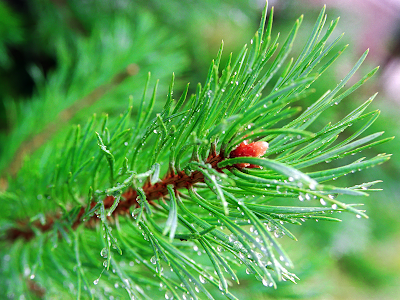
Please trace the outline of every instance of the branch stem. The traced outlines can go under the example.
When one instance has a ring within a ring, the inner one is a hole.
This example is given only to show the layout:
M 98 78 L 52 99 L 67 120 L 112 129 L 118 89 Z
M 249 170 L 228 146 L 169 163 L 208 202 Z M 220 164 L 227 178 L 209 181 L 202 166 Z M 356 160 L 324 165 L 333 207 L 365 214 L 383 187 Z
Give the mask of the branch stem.
M 153 200 L 162 199 L 168 194 L 168 185 L 172 185 L 175 190 L 186 188 L 187 189 L 199 182 L 204 182 L 204 176 L 200 171 L 195 171 L 188 175 L 183 170 L 175 174 L 170 172 L 159 182 L 152 184 L 148 180 L 142 188 L 146 196 L 146 200 L 154 206 Z M 47 216 L 44 224 L 37 221 L 31 223 L 28 221 L 19 221 L 19 228 L 10 228 L 6 234 L 6 240 L 13 241 L 22 238 L 26 240 L 30 240 L 35 237 L 35 230 L 46 232 L 51 230 L 55 222 L 62 219 L 62 215 L 58 214 L 52 216 Z M 122 214 L 129 214 L 131 207 L 139 207 L 137 191 L 131 187 L 123 193 L 120 201 L 112 214 L 112 217 Z M 74 230 L 83 223 L 87 223 L 88 225 L 92 225 L 99 220 L 95 213 L 87 220 L 83 219 L 84 214 L 96 206 L 97 202 L 93 200 L 90 204 L 89 208 L 82 206 L 75 220 L 72 224 L 71 229 Z M 205 163 L 211 165 L 211 167 L 221 173 L 222 169 L 216 166 L 224 158 L 212 151 Z M 103 201 L 104 209 L 110 209 L 116 199 L 112 196 L 107 196 Z

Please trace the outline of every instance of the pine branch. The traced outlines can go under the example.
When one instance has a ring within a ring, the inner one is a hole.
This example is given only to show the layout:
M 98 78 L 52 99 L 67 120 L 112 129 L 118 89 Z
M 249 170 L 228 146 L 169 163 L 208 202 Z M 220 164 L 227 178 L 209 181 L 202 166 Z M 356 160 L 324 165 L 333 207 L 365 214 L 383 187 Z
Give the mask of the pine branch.
M 52 122 L 35 135 L 28 140 L 23 142 L 19 147 L 11 161 L 11 162 L 6 171 L 6 173 L 12 176 L 15 176 L 19 169 L 25 156 L 34 152 L 47 141 L 73 118 L 81 109 L 92 106 L 98 100 L 102 97 L 109 91 L 116 88 L 114 87 L 123 82 L 127 77 L 136 75 L 138 71 L 138 67 L 132 64 L 123 71 L 115 75 L 111 80 L 111 82 L 98 87 L 85 97 L 77 101 L 69 107 L 62 111 L 57 117 L 57 121 Z
M 7 115 L 13 116 L 9 121 L 12 126 L 12 130 L 8 135 L 0 134 L 0 144 L 8 146 L 1 149 L 0 164 L 0 170 L 3 176 L 7 176 L 6 168 L 13 159 L 17 150 L 21 152 L 21 144 L 30 140 L 41 132 L 58 128 L 57 139 L 66 134 L 64 126 L 58 127 L 57 119 L 77 101 L 83 100 L 99 87 L 109 87 L 113 79 L 119 81 L 118 76 L 128 66 L 137 65 L 143 71 L 134 76 L 128 76 L 116 86 L 112 86 L 107 93 L 107 98 L 124 97 L 141 92 L 143 81 L 149 72 L 155 73 L 160 79 L 165 80 L 173 71 L 180 73 L 187 65 L 186 55 L 182 50 L 182 42 L 175 37 L 167 38 L 164 30 L 156 30 L 156 25 L 149 14 L 143 12 L 132 6 L 126 8 L 125 13 L 107 14 L 103 15 L 90 21 L 90 35 L 71 39 L 70 32 L 66 32 L 59 17 L 60 15 L 53 3 L 36 1 L 34 5 L 40 20 L 45 20 L 50 29 L 57 28 L 52 37 L 49 51 L 54 51 L 58 67 L 50 73 L 48 78 L 37 68 L 32 68 L 36 86 L 34 94 L 30 101 L 25 101 L 23 106 L 16 102 L 9 100 L 5 102 Z M 73 121 L 77 123 L 84 123 L 88 116 L 95 112 L 100 113 L 106 110 L 110 114 L 119 113 L 127 107 L 124 101 L 109 101 L 104 97 L 86 109 L 82 108 L 75 116 Z M 149 55 L 158 63 L 149 63 Z M 96 11 L 97 6 L 93 3 L 92 12 Z M 165 86 L 160 85 L 160 91 L 164 92 Z M 127 70 L 127 74 L 131 71 L 135 74 L 135 70 Z M 132 22 L 132 18 L 137 21 Z
M 162 180 L 153 184 L 149 181 L 142 187 L 145 198 L 150 204 L 155 205 L 151 200 L 162 199 L 168 194 L 168 186 L 172 185 L 175 190 L 185 188 L 189 188 L 195 184 L 200 182 L 204 182 L 204 175 L 199 171 L 195 171 L 189 175 L 182 171 L 176 174 L 172 174 L 168 173 Z M 6 231 L 6 239 L 10 241 L 14 241 L 20 238 L 29 240 L 35 237 L 35 232 L 34 227 L 42 232 L 46 232 L 52 230 L 54 224 L 56 219 L 61 219 L 62 215 L 47 216 L 43 225 L 40 220 L 32 223 L 28 221 L 22 221 L 18 222 L 18 228 L 11 228 Z M 129 187 L 128 190 L 121 195 L 123 200 L 116 202 L 115 196 L 107 196 L 103 201 L 104 209 L 109 210 L 115 205 L 110 215 L 114 217 L 120 214 L 128 214 L 132 207 L 137 208 L 141 206 L 137 200 L 138 192 Z M 95 214 L 89 212 L 94 211 L 98 208 L 98 201 L 92 201 L 89 206 L 80 208 L 75 220 L 72 225 L 72 229 L 76 229 L 84 221 L 90 223 L 93 227 L 93 222 L 100 221 Z M 223 158 L 215 153 L 209 157 L 205 163 L 210 165 L 219 172 L 222 172 L 223 168 L 218 168 L 217 165 Z M 88 221 L 87 215 L 91 215 Z M 127 182 L 133 178 L 128 178 Z M 110 189 L 108 192 L 112 192 Z
M 325 163 L 342 159 L 372 146 L 388 142 L 391 138 L 380 139 L 382 132 L 360 137 L 377 118 L 378 112 L 364 113 L 375 95 L 336 124 L 329 123 L 317 132 L 308 128 L 323 111 L 347 97 L 375 73 L 375 68 L 353 86 L 342 92 L 344 86 L 359 68 L 366 56 L 367 51 L 339 84 L 303 112 L 291 105 L 310 93 L 310 86 L 342 54 L 342 49 L 326 59 L 340 39 L 327 43 L 337 23 L 333 20 L 323 33 L 326 17 L 324 8 L 321 12 L 306 44 L 297 59 L 286 62 L 302 19 L 297 20 L 281 49 L 272 37 L 272 15 L 266 23 L 267 11 L 265 7 L 259 28 L 249 46 L 245 46 L 235 61 L 230 58 L 225 69 L 220 67 L 223 45 L 212 63 L 204 86 L 198 85 L 195 94 L 187 99 L 188 87 L 176 102 L 173 95 L 174 79 L 173 75 L 163 109 L 155 114 L 157 83 L 149 99 L 146 95 L 150 80 L 149 75 L 135 119 L 131 120 L 132 99 L 128 110 L 117 119 L 109 119 L 106 114 L 97 124 L 94 116 L 83 129 L 75 126 L 62 148 L 57 148 L 37 162 L 26 163 L 6 193 L 0 194 L 5 207 L 1 212 L 1 242 L 17 259 L 8 254 L 3 272 L 9 279 L 5 284 L 9 289 L 22 276 L 35 282 L 40 292 L 42 285 L 48 298 L 64 290 L 64 282 L 71 283 L 74 295 L 95 298 L 100 296 L 126 297 L 126 292 L 131 298 L 154 299 L 165 293 L 166 298 L 215 298 L 215 289 L 230 299 L 236 299 L 229 289 L 234 282 L 239 283 L 238 270 L 243 267 L 265 286 L 277 287 L 276 281 L 289 280 L 295 282 L 298 277 L 286 268 L 294 266 L 277 239 L 285 235 L 295 240 L 287 225 L 300 224 L 308 220 L 340 221 L 336 216 L 343 212 L 353 213 L 359 218 L 368 216 L 358 206 L 340 201 L 341 195 L 366 196 L 376 181 L 343 188 L 331 183 L 336 178 L 384 163 L 391 156 L 382 154 L 372 158 L 358 158 L 353 162 L 331 167 Z M 351 126 L 357 131 L 343 139 L 339 135 Z M 299 199 L 299 206 L 287 206 L 288 199 Z M 19 267 L 19 257 L 27 262 L 28 269 Z M 281 205 L 270 205 L 273 199 Z M 318 164 L 320 171 L 312 170 Z M 14 293 L 21 293 L 17 286 Z M 271 82 L 280 73 L 275 83 Z

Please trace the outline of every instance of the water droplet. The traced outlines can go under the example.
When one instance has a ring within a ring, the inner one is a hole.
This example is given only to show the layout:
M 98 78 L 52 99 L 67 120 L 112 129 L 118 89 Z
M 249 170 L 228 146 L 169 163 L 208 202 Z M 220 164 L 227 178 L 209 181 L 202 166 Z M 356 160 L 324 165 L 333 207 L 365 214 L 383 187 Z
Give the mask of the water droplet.
M 168 292 L 167 290 L 164 297 L 166 298 L 164 299 L 172 299 L 173 297 L 173 296 L 172 292 L 168 290 Z
M 277 228 L 274 232 L 274 236 L 277 238 L 279 238 L 283 236 L 284 234 L 282 230 L 278 228 L 278 230 Z
M 320 201 L 321 205 L 325 205 L 324 206 L 327 204 L 325 200 L 321 198 Z
M 103 248 L 100 253 L 100 254 L 103 258 L 107 258 L 108 256 L 108 252 L 107 248 Z
M 360 219 L 361 217 L 362 216 L 358 214 L 357 213 L 356 218 Z
M 35 274 L 31 274 L 30 277 L 31 280 L 35 278 Z
M 205 282 L 206 284 L 206 279 L 201 275 L 199 275 L 199 278 L 200 282 L 204 284 Z
M 93 284 L 97 285 L 99 281 L 99 278 L 98 278 L 92 282 L 95 283 Z

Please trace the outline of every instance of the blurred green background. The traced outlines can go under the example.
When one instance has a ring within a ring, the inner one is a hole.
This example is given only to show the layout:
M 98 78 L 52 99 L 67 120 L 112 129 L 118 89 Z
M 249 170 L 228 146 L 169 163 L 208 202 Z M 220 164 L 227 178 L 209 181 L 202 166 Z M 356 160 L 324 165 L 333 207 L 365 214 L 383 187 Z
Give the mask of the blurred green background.
M 224 39 L 224 61 L 231 52 L 238 53 L 244 43 L 248 43 L 258 26 L 264 1 L 253 0 L 227 1 L 205 0 L 201 1 L 159 0 L 90 0 L 0 0 L 0 170 L 6 175 L 8 165 L 21 144 L 57 120 L 61 112 L 74 103 L 84 102 L 85 97 L 100 86 L 104 86 L 129 65 L 134 64 L 140 68 L 138 74 L 127 78 L 96 98 L 95 104 L 88 107 L 84 106 L 46 143 L 33 154 L 38 156 L 46 150 L 46 145 L 60 142 L 72 124 L 85 122 L 91 114 L 107 112 L 111 119 L 125 110 L 129 96 L 140 99 L 148 72 L 152 73 L 150 87 L 160 78 L 158 106 L 162 106 L 172 73 L 176 75 L 175 94 L 178 98 L 186 83 L 191 82 L 192 93 L 197 83 L 205 80 L 209 65 Z M 364 154 L 370 156 L 382 152 L 394 154 L 389 163 L 345 178 L 337 184 L 349 186 L 378 179 L 384 181 L 377 186 L 384 190 L 362 200 L 370 219 L 357 219 L 352 215 L 344 215 L 341 223 L 306 223 L 302 226 L 290 228 L 300 241 L 294 242 L 285 236 L 281 241 L 295 264 L 295 273 L 302 279 L 296 284 L 282 282 L 276 291 L 263 286 L 241 273 L 241 284 L 232 288 L 238 296 L 245 299 L 398 299 L 400 292 L 400 207 L 398 183 L 400 172 L 400 160 L 396 154 L 400 142 L 398 138 Z M 370 131 L 386 131 L 386 137 L 395 136 L 400 126 L 400 1 L 378 0 L 333 1 L 326 0 L 329 21 L 341 15 L 337 35 L 346 32 L 341 44 L 351 44 L 341 57 L 314 86 L 316 93 L 303 101 L 304 106 L 314 101 L 328 89 L 332 89 L 353 65 L 366 48 L 370 48 L 370 54 L 358 74 L 359 78 L 378 64 L 382 67 L 374 79 L 329 111 L 315 126 L 337 121 L 378 91 L 378 95 L 370 110 L 381 109 L 381 116 Z M 316 0 L 299 1 L 278 0 L 268 3 L 275 6 L 274 37 L 279 31 L 284 38 L 298 16 L 305 15 L 293 52 L 294 58 L 300 51 L 324 2 Z M 341 198 L 350 204 L 356 200 Z

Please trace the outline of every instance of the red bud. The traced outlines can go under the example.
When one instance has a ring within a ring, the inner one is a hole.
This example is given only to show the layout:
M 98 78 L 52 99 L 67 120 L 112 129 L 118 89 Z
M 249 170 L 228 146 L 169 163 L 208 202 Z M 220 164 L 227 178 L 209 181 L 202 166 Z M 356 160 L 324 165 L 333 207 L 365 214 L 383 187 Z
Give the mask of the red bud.
M 263 141 L 255 142 L 248 144 L 247 145 L 247 141 L 244 141 L 236 148 L 232 151 L 231 150 L 230 156 L 231 158 L 238 157 L 260 157 L 265 154 L 268 148 L 268 143 Z M 242 168 L 244 167 L 255 168 L 260 166 L 250 164 L 248 163 L 239 163 L 241 164 L 236 164 L 237 167 L 241 167 Z

